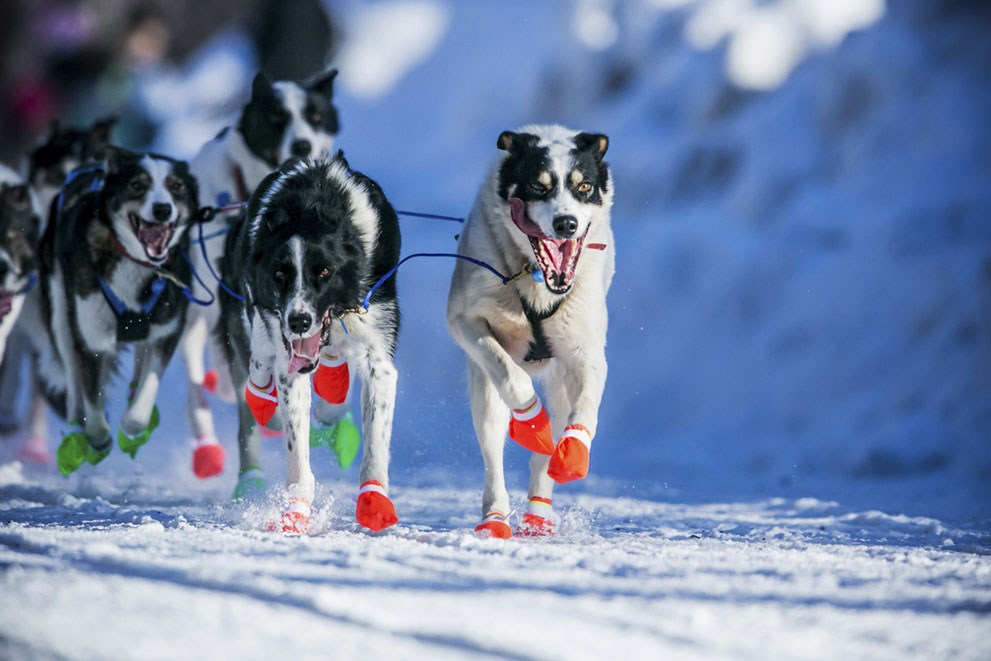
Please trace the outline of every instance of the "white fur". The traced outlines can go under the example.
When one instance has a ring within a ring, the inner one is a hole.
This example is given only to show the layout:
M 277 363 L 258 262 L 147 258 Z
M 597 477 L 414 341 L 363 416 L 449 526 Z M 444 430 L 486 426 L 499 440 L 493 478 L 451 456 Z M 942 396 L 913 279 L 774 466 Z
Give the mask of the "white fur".
M 535 396 L 534 378 L 543 380 L 544 400 L 555 433 L 560 434 L 567 425 L 583 424 L 594 439 L 607 371 L 605 352 L 607 321 L 606 295 L 614 272 L 615 250 L 610 220 L 614 181 L 611 175 L 602 206 L 580 204 L 565 193 L 545 203 L 528 207 L 532 218 L 549 235 L 554 234 L 549 224 L 555 214 L 568 213 L 579 219 L 578 235 L 589 229 L 571 290 L 562 297 L 553 294 L 527 274 L 506 285 L 487 271 L 459 260 L 455 267 L 448 301 L 447 322 L 451 335 L 468 356 L 470 400 L 474 424 L 486 468 L 482 514 L 511 511 L 504 479 L 503 450 L 511 410 L 525 407 Z M 535 260 L 528 239 L 511 221 L 509 204 L 498 195 L 498 170 L 506 154 L 501 152 L 491 167 L 459 240 L 459 254 L 481 259 L 507 274 L 514 274 Z M 539 144 L 549 146 L 552 166 L 561 182 L 570 181 L 569 155 L 576 132 L 557 126 L 525 126 L 518 131 L 539 136 Z M 524 296 L 535 310 L 548 310 L 559 301 L 557 312 L 542 322 L 542 328 L 555 357 L 538 363 L 524 363 L 532 336 L 519 299 Z M 546 474 L 549 456 L 533 454 L 528 497 L 551 498 L 554 483 Z M 606 251 L 588 249 L 590 243 L 606 243 Z
M 26 298 L 39 295 L 37 286 L 34 290 L 14 296 L 11 302 L 11 310 L 0 322 L 0 362 L 5 354 L 7 341 L 17 323 L 25 302 Z M 12 256 L 4 248 L 0 246 L 0 261 L 5 262 L 8 268 L 0 287 L 8 291 L 21 291 L 28 283 L 28 274 L 17 273 Z M 16 171 L 0 163 L 0 184 L 15 185 L 24 185 L 25 181 Z M 30 188 L 29 193 L 33 212 L 41 218 L 41 207 L 38 198 Z

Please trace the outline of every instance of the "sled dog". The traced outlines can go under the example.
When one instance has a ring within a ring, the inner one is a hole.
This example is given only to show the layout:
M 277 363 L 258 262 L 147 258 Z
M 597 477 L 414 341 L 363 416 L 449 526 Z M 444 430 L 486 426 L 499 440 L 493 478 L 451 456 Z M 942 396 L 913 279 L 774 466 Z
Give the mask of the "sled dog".
M 97 465 L 111 451 L 111 432 L 104 408 L 107 386 L 123 344 L 134 343 L 135 362 L 129 402 L 117 435 L 119 447 L 133 457 L 158 423 L 155 400 L 163 372 L 178 343 L 188 302 L 182 290 L 191 277 L 188 264 L 176 255 L 186 243 L 187 228 L 197 216 L 197 185 L 185 162 L 154 154 L 139 154 L 115 147 L 106 147 L 103 165 L 75 171 L 55 202 L 55 212 L 42 238 L 41 253 L 43 308 L 55 358 L 40 373 L 49 401 L 70 421 L 69 432 L 63 437 L 56 456 L 59 471 L 69 475 L 86 462 Z
M 487 271 L 459 259 L 453 271 L 446 318 L 451 336 L 467 355 L 470 407 L 485 466 L 482 519 L 476 529 L 479 534 L 507 538 L 513 534 L 507 518 L 511 510 L 503 474 L 503 445 L 507 430 L 512 439 L 533 452 L 530 462 L 529 504 L 516 534 L 534 535 L 552 534 L 555 524 L 551 498 L 553 485 L 585 477 L 607 373 L 605 350 L 607 323 L 606 295 L 614 272 L 615 257 L 610 215 L 613 198 L 613 181 L 604 157 L 609 144 L 606 135 L 572 131 L 556 125 L 532 125 L 498 136 L 498 154 L 482 187 L 459 240 L 458 254 L 485 261 L 504 273 L 517 276 L 505 285 Z M 535 389 L 534 379 L 542 381 L 546 407 Z
M 16 172 L 0 164 L 0 360 L 4 360 L 7 341 L 18 319 L 27 297 L 37 282 L 37 248 L 41 227 L 40 209 L 38 201 L 30 188 Z
M 356 518 L 361 525 L 376 532 L 397 522 L 394 506 L 387 495 L 389 452 L 397 379 L 393 360 L 399 324 L 395 277 L 387 278 L 370 296 L 367 311 L 362 306 L 372 287 L 399 262 L 400 238 L 397 215 L 375 182 L 350 168 L 340 152 L 334 159 L 290 163 L 264 180 L 252 196 L 245 222 L 231 229 L 222 264 L 225 282 L 236 283 L 244 301 L 222 296 L 221 324 L 230 354 L 231 375 L 243 398 L 240 404 L 239 444 L 242 476 L 258 465 L 259 433 L 254 423 L 269 425 L 278 412 L 283 426 L 287 455 L 288 509 L 274 528 L 289 532 L 304 532 L 307 528 L 315 487 L 309 459 L 311 387 L 321 399 L 336 405 L 345 401 L 349 389 L 351 364 L 362 381 L 362 419 L 366 440 L 361 466 Z
M 194 282 L 194 294 L 198 299 L 211 300 L 226 296 L 210 273 L 218 273 L 225 242 L 221 237 L 225 229 L 243 218 L 243 211 L 236 205 L 246 201 L 264 177 L 288 160 L 329 155 L 339 128 L 338 115 L 331 99 L 336 70 L 329 70 L 308 82 L 270 81 L 259 72 L 252 83 L 251 97 L 243 109 L 236 125 L 228 127 L 204 146 L 191 162 L 191 168 L 200 185 L 200 206 L 227 208 L 191 236 L 193 266 L 204 282 Z M 234 395 L 223 352 L 210 340 L 219 323 L 219 305 L 190 307 L 181 347 L 188 376 L 187 413 L 194 440 L 193 471 L 199 478 L 207 478 L 220 473 L 224 463 L 224 452 L 216 437 L 213 418 L 206 397 L 207 390 L 213 390 L 224 400 L 233 401 Z M 212 370 L 207 372 L 203 356 L 209 345 Z M 200 245 L 200 236 L 208 238 Z

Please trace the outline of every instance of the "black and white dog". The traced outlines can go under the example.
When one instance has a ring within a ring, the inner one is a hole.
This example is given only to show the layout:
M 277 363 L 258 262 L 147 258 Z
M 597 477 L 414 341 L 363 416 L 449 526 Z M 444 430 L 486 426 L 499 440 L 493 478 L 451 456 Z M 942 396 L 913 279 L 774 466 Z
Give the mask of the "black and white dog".
M 219 214 L 192 237 L 192 260 L 196 272 L 202 275 L 207 288 L 194 282 L 194 296 L 210 301 L 227 295 L 207 273 L 218 273 L 225 243 L 220 236 L 229 225 L 240 220 L 244 212 L 236 203 L 245 203 L 264 177 L 289 160 L 329 156 L 339 127 L 337 111 L 331 101 L 336 70 L 330 70 L 305 83 L 285 81 L 271 82 L 260 72 L 254 79 L 250 99 L 244 107 L 236 126 L 228 127 L 204 146 L 191 162 L 192 172 L 199 182 L 201 207 L 229 208 Z M 221 473 L 224 461 L 223 450 L 216 437 L 213 418 L 207 401 L 205 383 L 225 400 L 233 401 L 234 395 L 223 351 L 209 342 L 219 323 L 219 305 L 190 308 L 181 348 L 188 374 L 187 411 L 194 438 L 193 470 L 199 477 L 206 478 Z M 213 371 L 208 374 L 204 361 L 204 353 L 209 343 Z M 200 246 L 199 236 L 210 237 Z
M 349 388 L 349 362 L 362 379 L 362 421 L 367 439 L 361 465 L 356 518 L 361 525 L 376 532 L 397 522 L 394 506 L 387 496 L 389 453 L 397 380 L 393 359 L 399 324 L 395 277 L 388 278 L 370 296 L 367 311 L 362 302 L 377 282 L 399 263 L 400 239 L 397 215 L 375 182 L 350 168 L 340 153 L 332 160 L 307 161 L 287 165 L 264 180 L 251 199 L 246 220 L 230 233 L 223 262 L 224 281 L 236 283 L 245 300 L 222 297 L 222 327 L 229 346 L 232 376 L 246 397 L 241 403 L 239 442 L 242 468 L 258 465 L 259 434 L 254 422 L 268 425 L 277 411 L 281 414 L 287 452 L 287 480 L 290 502 L 280 524 L 284 532 L 306 531 L 315 487 L 309 460 L 311 385 L 321 399 L 336 403 L 344 402 Z
M 501 133 L 496 144 L 500 150 L 461 234 L 458 253 L 485 261 L 504 273 L 518 275 L 506 285 L 489 273 L 459 260 L 454 269 L 446 314 L 450 333 L 467 354 L 471 411 L 485 466 L 482 518 L 476 532 L 504 538 L 513 535 L 507 519 L 510 510 L 503 469 L 503 445 L 508 425 L 510 437 L 534 453 L 530 461 L 529 504 L 517 534 L 534 535 L 552 534 L 555 521 L 551 504 L 553 484 L 585 477 L 607 373 L 605 353 L 607 322 L 606 296 L 614 271 L 615 259 L 610 217 L 613 194 L 611 172 L 603 159 L 609 143 L 605 135 L 572 131 L 556 125 L 536 125 Z M 534 377 L 543 380 L 547 411 L 535 391 Z M 552 429 L 560 435 L 555 445 Z
M 187 228 L 197 216 L 197 185 L 186 163 L 156 154 L 139 154 L 108 146 L 103 166 L 73 173 L 55 204 L 56 212 L 45 231 L 41 254 L 45 317 L 54 349 L 54 362 L 41 375 L 53 404 L 66 415 L 71 427 L 57 450 L 58 469 L 66 475 L 76 470 L 86 461 L 96 465 L 111 450 L 111 433 L 104 409 L 107 386 L 123 344 L 135 343 L 135 364 L 129 405 L 122 419 L 118 437 L 120 448 L 133 456 L 158 423 L 154 405 L 162 374 L 179 341 L 188 302 L 182 290 L 191 277 L 187 262 L 175 258 L 179 247 L 187 243 Z
M 18 319 L 28 294 L 37 282 L 37 248 L 41 227 L 40 208 L 37 200 L 30 188 L 16 172 L 0 164 L 0 360 L 4 359 L 8 339 Z
M 52 203 L 64 184 L 68 173 L 80 166 L 90 164 L 103 158 L 103 150 L 109 144 L 111 132 L 117 119 L 111 117 L 98 120 L 87 126 L 65 126 L 56 121 L 52 123 L 48 131 L 27 155 L 23 167 L 27 182 L 36 198 L 41 222 L 37 226 L 31 250 L 37 252 L 37 242 L 48 219 Z M 22 365 L 33 357 L 31 333 L 45 334 L 41 318 L 41 289 L 31 286 L 25 296 L 21 316 L 7 337 L 9 351 L 5 353 L 0 372 L 0 432 L 9 433 L 21 427 L 21 419 L 16 410 L 20 392 L 24 386 L 22 378 Z M 31 401 L 24 428 L 26 433 L 17 456 L 27 462 L 41 464 L 50 463 L 52 459 L 47 447 L 47 408 L 33 373 Z

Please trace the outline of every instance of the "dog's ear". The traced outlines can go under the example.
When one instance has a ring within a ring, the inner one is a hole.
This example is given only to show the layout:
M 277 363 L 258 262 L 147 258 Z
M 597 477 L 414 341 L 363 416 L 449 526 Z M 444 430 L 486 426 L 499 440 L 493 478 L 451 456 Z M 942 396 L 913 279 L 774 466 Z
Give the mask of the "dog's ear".
M 345 156 L 343 149 L 339 149 L 334 156 L 333 160 L 339 162 L 346 168 L 349 173 L 353 172 Z
M 118 120 L 118 116 L 108 116 L 97 120 L 90 126 L 89 137 L 93 143 L 108 144 L 111 140 L 111 133 Z
M 518 153 L 528 148 L 535 146 L 539 140 L 537 136 L 526 133 L 517 133 L 510 131 L 503 131 L 500 135 L 497 141 L 497 147 L 501 150 L 513 153 Z
M 280 226 L 288 222 L 288 216 L 282 209 L 268 209 L 263 217 L 263 221 L 266 227 L 269 231 L 273 231 Z
M 331 98 L 333 91 L 333 84 L 338 72 L 337 68 L 333 68 L 320 74 L 313 78 L 307 86 L 309 90 L 326 97 Z
M 116 174 L 120 169 L 121 161 L 129 157 L 133 157 L 134 153 L 124 148 L 117 146 L 107 144 L 104 149 L 104 155 L 103 159 L 105 170 L 107 174 Z
M 574 142 L 578 151 L 588 151 L 592 153 L 597 160 L 601 160 L 604 156 L 608 148 L 609 140 L 606 135 L 597 133 L 587 133 L 583 132 L 575 136 Z
M 252 98 L 257 99 L 262 98 L 272 93 L 272 83 L 268 77 L 263 72 L 259 71 L 254 78 L 252 84 Z

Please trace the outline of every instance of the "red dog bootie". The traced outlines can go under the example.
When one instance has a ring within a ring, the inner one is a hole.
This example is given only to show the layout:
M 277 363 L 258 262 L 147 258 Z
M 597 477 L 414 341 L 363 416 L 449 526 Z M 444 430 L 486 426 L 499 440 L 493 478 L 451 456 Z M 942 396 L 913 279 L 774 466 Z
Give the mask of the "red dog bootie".
M 378 532 L 397 523 L 398 519 L 393 503 L 388 497 L 381 483 L 375 480 L 369 480 L 361 485 L 358 495 L 356 511 L 356 518 L 359 524 L 373 531 Z
M 206 437 L 198 437 L 194 442 L 194 447 L 192 460 L 193 472 L 199 479 L 205 479 L 220 474 L 223 470 L 225 458 L 225 451 L 216 438 Z
M 254 418 L 258 424 L 264 427 L 272 418 L 277 410 L 278 404 L 277 390 L 273 378 L 265 388 L 257 386 L 249 379 L 245 389 L 245 396 L 246 402 Z
M 508 539 L 512 538 L 512 531 L 507 521 L 507 516 L 497 512 L 492 512 L 485 516 L 479 524 L 474 528 L 474 532 L 477 537 L 484 538 L 489 538 Z
M 512 410 L 512 415 L 509 426 L 509 434 L 512 439 L 526 449 L 540 454 L 549 455 L 554 451 L 554 445 L 550 420 L 539 398 L 535 396 L 533 402 L 525 408 Z
M 269 525 L 270 532 L 282 532 L 288 534 L 306 534 L 309 530 L 309 521 L 311 513 L 311 502 L 305 498 L 297 497 L 292 498 L 288 509 L 282 516 L 278 523 L 273 521 Z
M 589 466 L 589 453 L 591 441 L 591 433 L 582 425 L 578 424 L 566 427 L 562 436 L 553 452 L 548 466 L 547 473 L 552 479 L 559 483 L 563 483 L 583 478 L 587 475 Z
M 517 536 L 532 537 L 552 536 L 556 532 L 557 517 L 552 509 L 552 500 L 539 497 L 531 497 L 529 501 L 521 523 L 516 530 Z
M 313 384 L 316 394 L 329 403 L 334 404 L 344 403 L 348 393 L 350 376 L 348 362 L 343 356 L 337 357 L 321 352 L 318 366 L 313 378 Z

